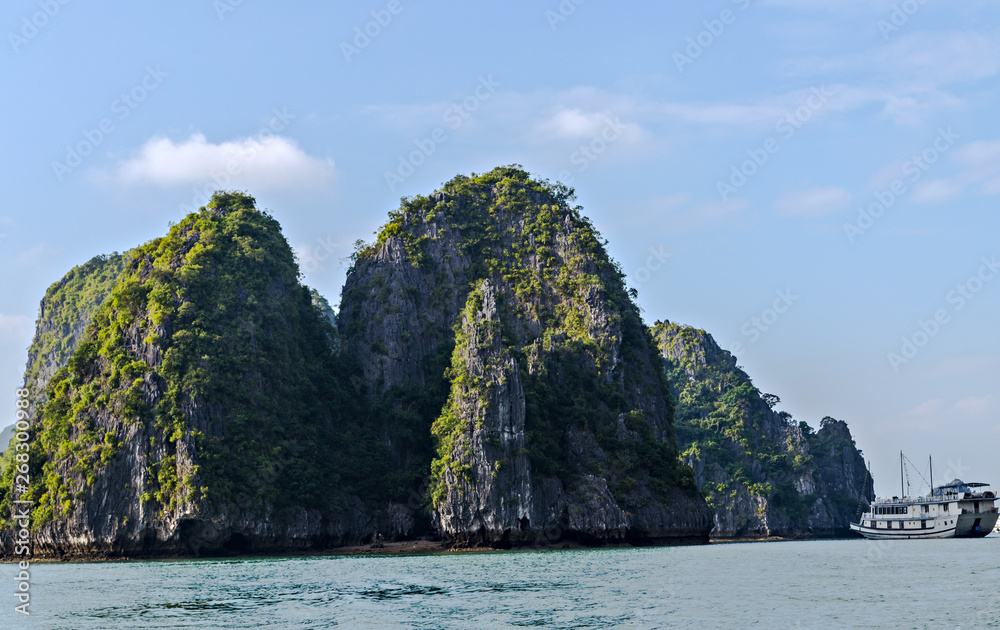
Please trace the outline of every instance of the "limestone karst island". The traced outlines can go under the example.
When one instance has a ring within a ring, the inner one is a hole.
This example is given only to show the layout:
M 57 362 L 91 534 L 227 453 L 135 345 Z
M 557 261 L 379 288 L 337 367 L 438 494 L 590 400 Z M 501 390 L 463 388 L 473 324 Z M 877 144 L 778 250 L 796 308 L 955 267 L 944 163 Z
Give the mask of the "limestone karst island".
M 850 520 L 873 499 L 873 484 L 845 422 L 815 418 L 818 429 L 774 410 L 776 396 L 761 393 L 731 355 L 705 331 L 668 322 L 671 313 L 656 313 L 656 323 L 643 321 L 622 271 L 567 186 L 534 179 L 517 165 L 452 179 L 432 194 L 402 199 L 371 243 L 358 242 L 336 311 L 319 293 L 301 284 L 297 262 L 276 220 L 246 193 L 221 192 L 158 238 L 121 254 L 99 255 L 70 271 L 43 296 L 24 377 L 31 403 L 30 468 L 23 484 L 13 448 L 1 458 L 0 513 L 4 554 L 14 550 L 14 502 L 29 502 L 34 558 L 97 559 L 296 552 L 419 541 L 437 548 L 498 548 L 707 543 L 711 539 L 849 536 Z

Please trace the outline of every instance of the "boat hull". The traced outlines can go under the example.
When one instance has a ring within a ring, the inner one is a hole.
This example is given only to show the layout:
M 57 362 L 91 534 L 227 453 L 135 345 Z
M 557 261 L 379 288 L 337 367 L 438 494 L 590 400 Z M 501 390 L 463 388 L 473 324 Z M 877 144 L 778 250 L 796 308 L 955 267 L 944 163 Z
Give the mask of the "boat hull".
M 1000 515 L 996 512 L 983 512 L 981 513 L 963 513 L 953 520 L 954 525 L 938 527 L 936 522 L 930 529 L 888 529 L 871 527 L 856 523 L 850 525 L 851 530 L 869 539 L 880 540 L 928 539 L 943 538 L 980 538 L 988 536 L 997 525 Z
M 957 526 L 936 530 L 895 530 L 877 529 L 861 525 L 853 522 L 850 526 L 852 531 L 856 532 L 868 539 L 875 540 L 894 540 L 917 539 L 935 539 L 952 538 L 956 537 L 956 532 Z

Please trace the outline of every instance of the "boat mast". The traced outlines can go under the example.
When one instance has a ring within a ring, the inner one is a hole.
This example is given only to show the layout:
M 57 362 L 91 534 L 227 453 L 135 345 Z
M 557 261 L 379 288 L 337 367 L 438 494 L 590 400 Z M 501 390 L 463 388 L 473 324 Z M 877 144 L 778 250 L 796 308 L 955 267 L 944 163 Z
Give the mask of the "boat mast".
M 900 452 L 901 472 L 901 492 L 900 497 L 901 499 L 905 498 L 904 470 L 904 456 L 902 451 Z
M 934 495 L 933 476 L 933 466 L 932 455 L 929 455 L 930 480 L 930 495 L 932 499 Z

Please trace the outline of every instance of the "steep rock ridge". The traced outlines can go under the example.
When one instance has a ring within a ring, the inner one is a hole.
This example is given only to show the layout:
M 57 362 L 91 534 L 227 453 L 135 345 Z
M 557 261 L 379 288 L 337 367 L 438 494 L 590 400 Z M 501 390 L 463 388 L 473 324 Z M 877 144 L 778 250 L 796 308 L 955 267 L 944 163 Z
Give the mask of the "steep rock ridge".
M 689 468 L 677 465 L 670 400 L 655 348 L 623 284 L 621 271 L 609 260 L 594 228 L 569 204 L 573 192 L 560 185 L 534 181 L 516 165 L 473 177 L 458 176 L 433 195 L 404 199 L 371 246 L 360 243 L 344 289 L 338 322 L 346 350 L 361 366 L 380 436 L 397 472 L 398 492 L 429 485 L 431 518 L 440 532 L 459 545 L 502 545 L 573 538 L 591 541 L 703 541 L 710 523 L 707 508 L 694 489 Z
M 68 272 L 62 279 L 50 286 L 40 304 L 35 336 L 29 349 L 24 385 L 31 393 L 31 400 L 37 404 L 44 399 L 45 385 L 58 369 L 64 367 L 75 350 L 93 316 L 110 292 L 123 270 L 124 256 L 116 253 L 109 256 L 97 256 Z
M 445 423 L 459 423 L 463 417 L 474 419 L 451 466 L 440 465 L 438 472 L 443 478 L 437 489 L 440 508 L 438 518 L 443 531 L 460 533 L 482 543 L 503 537 L 505 532 L 518 532 L 531 521 L 531 476 L 526 447 L 525 418 L 525 396 L 517 360 L 501 340 L 497 288 L 488 280 L 484 280 L 470 296 L 475 307 L 467 309 L 462 319 L 460 336 L 467 342 L 456 348 L 455 366 L 463 372 L 453 388 L 451 406 L 438 422 L 441 430 Z M 475 386 L 476 382 L 484 384 L 482 393 Z
M 296 549 L 361 542 L 375 531 L 407 535 L 413 519 L 381 502 L 385 462 L 374 436 L 359 424 L 358 394 L 348 384 L 354 371 L 332 351 L 333 330 L 299 282 L 293 255 L 273 218 L 257 210 L 252 198 L 238 193 L 220 193 L 204 208 L 174 226 L 168 235 L 124 254 L 121 271 L 94 312 L 84 335 L 68 330 L 76 345 L 63 366 L 42 352 L 32 358 L 44 367 L 27 374 L 40 382 L 53 365 L 60 368 L 45 382 L 45 401 L 36 406 L 31 438 L 31 486 L 13 488 L 13 466 L 5 467 L 0 488 L 0 518 L 9 523 L 12 499 L 33 500 L 34 555 L 44 557 L 131 557 Z M 51 333 L 48 321 L 66 321 L 53 302 L 40 320 L 38 340 Z M 10 543 L 9 528 L 0 536 Z
M 736 358 L 722 348 L 704 331 L 667 322 L 657 322 L 653 329 L 677 403 L 676 426 L 683 457 L 692 465 L 698 485 L 714 511 L 713 538 L 788 536 L 849 536 L 849 525 L 860 507 L 874 500 L 873 483 L 845 422 L 824 418 L 818 433 L 805 423 L 795 423 L 788 414 L 773 411 L 778 398 L 759 392 L 736 362 Z

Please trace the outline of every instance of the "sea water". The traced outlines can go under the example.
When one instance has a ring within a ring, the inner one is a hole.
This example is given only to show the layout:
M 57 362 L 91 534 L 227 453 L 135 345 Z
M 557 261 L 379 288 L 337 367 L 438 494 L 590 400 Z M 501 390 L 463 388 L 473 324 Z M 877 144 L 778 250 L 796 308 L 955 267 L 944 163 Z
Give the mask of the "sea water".
M 971 540 L 864 541 L 858 540 L 713 544 L 708 546 L 365 556 L 328 556 L 32 565 L 30 618 L 14 612 L 15 565 L 0 565 L 0 628 L 96 629 L 261 628 L 491 629 L 532 627 L 566 629 L 607 628 L 979 628 L 1000 627 L 1000 536 Z

